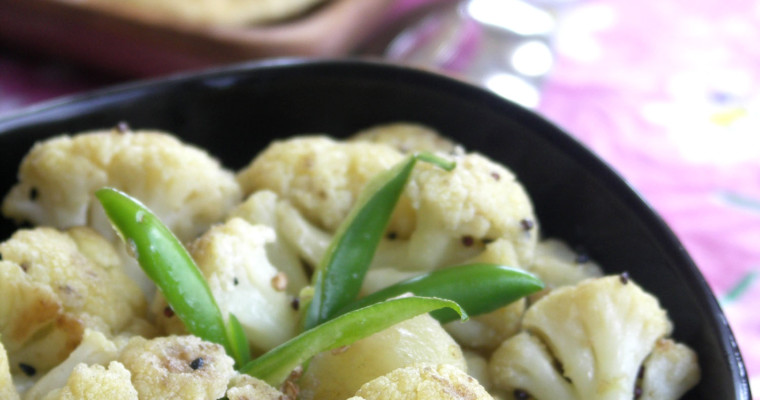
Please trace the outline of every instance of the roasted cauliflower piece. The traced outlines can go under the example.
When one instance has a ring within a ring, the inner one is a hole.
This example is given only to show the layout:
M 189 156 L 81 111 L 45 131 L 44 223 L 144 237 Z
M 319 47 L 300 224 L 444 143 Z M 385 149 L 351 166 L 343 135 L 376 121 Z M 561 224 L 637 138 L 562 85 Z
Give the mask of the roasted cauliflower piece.
M 633 399 L 638 372 L 646 358 L 654 351 L 659 340 L 670 334 L 672 327 L 665 311 L 661 309 L 657 299 L 645 292 L 625 275 L 586 280 L 577 285 L 558 288 L 546 295 L 528 309 L 523 320 L 523 327 L 526 331 L 504 342 L 492 356 L 489 367 L 495 387 L 509 391 L 519 390 L 528 393 L 538 400 L 549 399 L 591 400 L 596 399 Z
M 562 286 L 573 285 L 590 278 L 602 277 L 603 273 L 601 267 L 584 254 L 580 254 L 573 250 L 565 243 L 556 239 L 545 239 L 537 243 L 534 259 L 525 269 L 533 273 L 543 281 L 549 290 Z
M 0 398 L 4 399 L 13 400 L 19 399 L 18 394 L 13 384 L 13 381 L 10 372 L 8 361 L 7 354 L 3 345 L 0 341 Z
M 61 363 L 56 366 L 39 379 L 24 395 L 25 400 L 42 400 L 49 394 L 64 388 L 78 365 L 106 365 L 110 362 L 116 360 L 121 350 L 126 343 L 126 339 L 120 338 L 114 341 L 108 339 L 100 332 L 87 329 L 81 342 L 71 354 Z M 78 381 L 84 379 L 81 375 Z
M 357 392 L 355 397 L 352 397 L 348 400 L 488 400 L 492 399 L 488 392 L 473 378 L 454 366 L 443 364 L 439 365 L 417 365 L 397 369 L 383 376 L 377 378 L 363 385 Z
M 286 395 L 263 381 L 248 375 L 237 375 L 230 380 L 226 395 L 226 399 L 231 400 L 295 400 L 295 398 L 286 397 Z
M 62 228 L 89 225 L 108 238 L 114 235 L 93 193 L 104 186 L 115 187 L 139 199 L 156 213 L 167 226 L 183 241 L 191 240 L 222 218 L 230 208 L 240 201 L 240 191 L 232 173 L 225 170 L 203 150 L 183 143 L 167 133 L 154 131 L 113 130 L 87 132 L 72 136 L 63 136 L 37 143 L 22 162 L 19 172 L 19 183 L 13 187 L 3 202 L 3 213 L 9 217 L 39 225 L 46 225 Z
M 131 373 L 121 364 L 114 361 L 109 364 L 107 368 L 100 365 L 87 366 L 86 364 L 78 364 L 74 369 L 65 386 L 48 394 L 42 400 L 101 400 L 105 399 L 138 400 L 138 394 L 131 382 Z
M 172 399 L 197 400 L 218 399 L 224 396 L 230 379 L 236 374 L 233 368 L 234 361 L 225 354 L 224 348 L 220 345 L 204 341 L 194 336 L 171 336 L 147 340 L 138 336 L 130 339 L 118 359 L 131 373 L 131 381 L 141 400 L 154 399 Z
M 349 398 L 365 383 L 399 368 L 410 366 L 417 363 L 447 364 L 458 370 L 467 371 L 466 363 L 459 345 L 447 334 L 436 320 L 426 314 L 402 322 L 343 348 L 318 354 L 310 362 L 300 381 L 300 399 L 307 400 L 334 399 Z
M 516 266 L 525 266 L 532 259 L 538 232 L 530 199 L 510 171 L 478 154 L 452 155 L 458 166 L 450 173 L 427 163 L 420 163 L 413 173 L 405 193 L 401 198 L 388 226 L 388 239 L 380 244 L 373 267 L 422 271 L 463 262 L 483 252 L 487 243 L 501 239 L 512 246 Z M 324 137 L 302 137 L 274 143 L 252 161 L 249 166 L 237 175 L 245 194 L 261 190 L 270 190 L 289 202 L 319 228 L 331 234 L 347 215 L 361 190 L 370 179 L 401 161 L 404 157 L 401 152 L 384 144 L 359 141 L 341 142 Z
M 438 132 L 431 128 L 421 124 L 402 122 L 384 124 L 371 127 L 358 132 L 348 139 L 354 141 L 361 141 L 386 144 L 394 148 L 402 153 L 409 153 L 417 151 L 424 151 L 451 154 L 462 150 L 455 143 L 448 139 L 441 136 Z
M 270 349 L 295 336 L 298 314 L 292 306 L 293 297 L 286 293 L 288 276 L 275 268 L 267 257 L 266 245 L 275 240 L 274 231 L 266 226 L 252 225 L 240 218 L 234 218 L 224 224 L 212 227 L 209 231 L 190 245 L 190 252 L 208 283 L 212 293 L 223 315 L 227 319 L 230 313 L 234 314 L 240 322 L 253 349 L 262 352 Z M 159 325 L 163 325 L 169 333 L 185 333 L 185 328 L 181 321 L 170 312 L 165 312 L 168 306 L 162 296 L 157 296 L 157 300 L 153 307 Z
M 129 327 L 146 314 L 146 305 L 141 291 L 121 269 L 121 261 L 112 245 L 90 228 L 78 227 L 64 233 L 48 227 L 17 231 L 9 240 L 0 244 L 0 253 L 3 259 L 0 263 L 0 330 L 11 361 L 12 370 L 17 374 L 20 363 L 31 366 L 38 372 L 45 372 L 65 359 L 82 339 L 86 327 L 109 334 L 116 334 Z
M 94 195 L 95 191 L 105 186 L 117 188 L 137 198 L 145 204 L 183 241 L 192 240 L 214 223 L 219 221 L 241 199 L 240 190 L 232 173 L 222 168 L 219 163 L 204 151 L 183 143 L 166 133 L 155 131 L 131 131 L 127 128 L 80 133 L 74 136 L 62 136 L 37 143 L 23 160 L 19 170 L 19 181 L 6 196 L 2 205 L 2 211 L 8 218 L 63 229 L 78 226 L 90 226 L 117 245 L 124 260 L 130 260 L 125 249 L 116 236 L 108 219 Z M 138 283 L 149 299 L 155 291 L 155 287 L 135 262 L 126 262 L 127 274 Z
M 403 159 L 403 155 L 387 145 L 364 142 L 345 143 L 321 136 L 310 136 L 274 142 L 253 160 L 250 165 L 238 173 L 237 178 L 245 196 L 263 189 L 272 191 L 295 206 L 304 216 L 318 227 L 333 233 L 347 215 L 367 181 L 379 173 L 391 167 Z M 414 214 L 407 199 L 398 208 L 395 213 L 396 217 L 391 223 L 391 229 L 409 231 L 414 225 Z
M 677 400 L 700 381 L 700 372 L 696 353 L 687 346 L 668 339 L 661 339 L 657 343 L 653 351 L 644 363 L 640 386 L 641 400 Z
M 444 326 L 448 333 L 462 345 L 468 348 L 488 352 L 495 350 L 503 341 L 517 333 L 520 329 L 522 316 L 526 308 L 526 303 L 525 299 L 521 299 L 506 306 L 485 314 L 475 316 L 464 322 L 457 321 L 448 323 Z

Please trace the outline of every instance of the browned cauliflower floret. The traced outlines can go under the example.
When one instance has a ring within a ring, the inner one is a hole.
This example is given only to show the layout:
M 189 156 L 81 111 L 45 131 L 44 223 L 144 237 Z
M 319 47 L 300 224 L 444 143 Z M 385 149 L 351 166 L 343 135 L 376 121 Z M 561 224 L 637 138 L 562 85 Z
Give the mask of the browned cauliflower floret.
M 437 321 L 428 315 L 421 315 L 400 323 L 343 348 L 319 354 L 313 358 L 300 381 L 301 391 L 299 398 L 305 400 L 323 400 L 346 398 L 354 394 L 364 383 L 397 369 L 419 363 L 448 364 L 466 372 L 467 367 L 461 350 L 457 343 L 445 332 Z
M 90 224 L 107 237 L 113 235 L 110 226 L 103 217 L 93 218 L 98 206 L 93 194 L 98 189 L 109 186 L 122 190 L 139 199 L 156 213 L 182 241 L 189 240 L 206 230 L 209 225 L 220 220 L 228 210 L 240 200 L 240 191 L 232 174 L 224 169 L 204 151 L 183 143 L 166 133 L 153 131 L 126 132 L 113 130 L 88 132 L 71 137 L 64 136 L 37 143 L 20 165 L 18 184 L 11 189 L 3 204 L 3 211 L 7 216 L 39 225 L 47 225 L 63 228 Z
M 416 151 L 425 151 L 441 153 L 453 153 L 461 149 L 453 142 L 448 139 L 441 136 L 436 131 L 429 127 L 420 124 L 399 122 L 380 125 L 376 126 L 360 131 L 349 139 L 353 141 L 362 141 L 386 144 L 396 149 L 402 153 L 410 153 Z
M 48 394 L 42 400 L 102 400 L 106 399 L 131 400 L 138 400 L 138 394 L 130 380 L 131 374 L 123 365 L 117 362 L 111 362 L 106 368 L 100 365 L 87 366 L 86 364 L 78 364 L 69 377 L 65 386 Z
M 13 384 L 8 362 L 7 354 L 3 345 L 0 341 L 0 399 L 17 400 L 19 397 L 17 392 Z
M 24 400 L 38 400 L 42 399 L 47 395 L 64 387 L 69 379 L 72 373 L 78 365 L 93 365 L 95 364 L 106 365 L 117 358 L 121 349 L 126 343 L 126 339 L 120 337 L 113 341 L 108 339 L 100 332 L 87 329 L 81 342 L 71 354 L 61 363 L 56 366 L 39 379 L 24 395 Z
M 644 361 L 654 350 L 658 341 L 670 333 L 671 324 L 656 298 L 645 292 L 624 275 L 587 280 L 577 285 L 558 288 L 543 297 L 528 309 L 523 320 L 524 332 L 507 340 L 492 356 L 489 367 L 494 384 L 498 389 L 528 393 L 537 400 L 556 400 L 633 399 L 637 377 Z
M 3 259 L 0 263 L 0 332 L 6 345 L 13 370 L 18 373 L 19 362 L 43 372 L 64 360 L 81 341 L 85 328 L 91 328 L 109 334 L 117 334 L 145 315 L 146 305 L 142 294 L 136 284 L 121 270 L 121 261 L 111 244 L 91 229 L 80 227 L 61 232 L 51 228 L 40 228 L 18 231 L 7 241 L 0 244 L 0 253 Z
M 238 174 L 238 181 L 245 195 L 264 189 L 270 190 L 291 203 L 308 219 L 324 230 L 333 232 L 348 214 L 358 195 L 368 180 L 402 160 L 402 154 L 386 145 L 363 142 L 348 143 L 338 142 L 326 137 L 301 137 L 287 140 L 274 142 L 254 159 L 252 163 Z M 414 225 L 414 216 L 407 200 L 396 212 L 397 218 L 391 222 L 391 229 L 409 231 Z
M 149 340 L 139 337 L 133 337 L 125 347 L 118 359 L 131 373 L 131 380 L 141 400 L 156 399 L 172 399 L 197 400 L 218 399 L 224 396 L 229 381 L 235 374 L 233 367 L 234 361 L 226 355 L 223 346 L 203 341 L 195 336 L 172 336 Z
M 268 259 L 265 245 L 275 240 L 275 234 L 270 228 L 260 225 L 252 225 L 239 218 L 234 218 L 224 224 L 215 226 L 189 246 L 190 252 L 204 276 L 223 315 L 227 319 L 230 313 L 234 314 L 240 322 L 253 349 L 259 351 L 266 351 L 295 336 L 298 318 L 298 314 L 291 305 L 293 297 L 286 293 L 287 277 L 276 269 Z M 185 333 L 184 326 L 177 317 L 165 312 L 167 305 L 162 296 L 158 296 L 156 303 L 152 306 L 159 324 L 164 325 L 170 333 Z
M 350 400 L 488 400 L 492 399 L 488 392 L 473 378 L 461 370 L 450 365 L 442 364 L 440 365 L 418 365 L 397 369 L 383 376 L 377 378 L 363 385 Z
M 227 400 L 290 400 L 280 391 L 263 381 L 248 375 L 236 375 L 230 382 L 226 394 Z
M 165 224 L 183 241 L 190 241 L 220 219 L 240 200 L 240 189 L 232 173 L 223 169 L 218 162 L 202 150 L 183 143 L 163 132 L 118 130 L 94 131 L 72 136 L 63 136 L 37 143 L 22 161 L 19 172 L 19 183 L 14 186 L 3 201 L 2 210 L 5 215 L 14 219 L 63 229 L 78 226 L 90 226 L 123 249 L 100 205 L 94 196 L 95 191 L 105 186 L 115 187 L 139 199 L 156 213 Z M 155 288 L 135 262 L 129 262 L 127 272 L 150 297 Z

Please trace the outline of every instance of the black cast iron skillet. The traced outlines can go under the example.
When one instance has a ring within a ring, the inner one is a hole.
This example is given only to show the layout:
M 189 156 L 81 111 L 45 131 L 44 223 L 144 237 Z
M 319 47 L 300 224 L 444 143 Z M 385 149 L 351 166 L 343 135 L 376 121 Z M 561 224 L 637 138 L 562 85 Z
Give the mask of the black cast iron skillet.
M 241 65 L 128 85 L 45 104 L 0 120 L 0 194 L 5 194 L 14 182 L 19 162 L 35 141 L 55 135 L 111 126 L 125 120 L 134 128 L 157 128 L 167 130 L 209 150 L 229 168 L 241 168 L 272 139 L 306 133 L 326 133 L 341 137 L 371 125 L 395 121 L 415 121 L 432 126 L 471 150 L 481 152 L 509 166 L 518 176 L 532 196 L 544 235 L 563 238 L 574 246 L 581 246 L 610 273 L 628 272 L 634 280 L 658 297 L 675 323 L 674 337 L 697 350 L 703 374 L 701 383 L 687 395 L 686 399 L 750 399 L 749 385 L 740 354 L 727 322 L 706 282 L 675 236 L 641 198 L 605 164 L 566 134 L 533 113 L 488 92 L 452 79 L 426 72 L 366 61 L 310 61 L 285 60 Z M 0 240 L 9 236 L 16 227 L 4 219 L 0 225 Z

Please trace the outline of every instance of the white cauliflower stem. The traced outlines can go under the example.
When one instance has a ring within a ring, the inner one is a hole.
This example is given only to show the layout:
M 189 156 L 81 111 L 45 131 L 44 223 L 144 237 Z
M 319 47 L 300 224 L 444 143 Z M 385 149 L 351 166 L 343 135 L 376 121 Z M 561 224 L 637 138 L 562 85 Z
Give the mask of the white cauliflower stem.
M 19 397 L 17 392 L 13 384 L 8 362 L 6 351 L 1 342 L 0 343 L 0 398 L 11 400 L 17 400 Z
M 252 225 L 239 218 L 233 218 L 225 224 L 214 227 L 190 245 L 190 252 L 207 281 L 214 297 L 226 319 L 231 312 L 238 318 L 254 350 L 266 351 L 294 336 L 297 322 L 297 313 L 291 305 L 292 298 L 286 291 L 288 277 L 276 269 L 267 258 L 266 245 L 275 240 L 275 234 L 270 228 L 259 225 Z M 153 308 L 157 315 L 158 323 L 166 326 L 169 333 L 184 333 L 184 326 L 177 317 L 164 312 L 168 304 L 160 296 Z
M 523 390 L 538 400 L 559 399 L 586 400 L 601 399 L 633 399 L 636 380 L 643 362 L 653 351 L 658 341 L 670 333 L 671 324 L 656 298 L 646 293 L 626 276 L 611 276 L 585 281 L 577 285 L 555 289 L 528 309 L 522 322 L 527 332 L 507 340 L 493 355 L 490 364 L 491 374 L 496 386 L 504 390 Z

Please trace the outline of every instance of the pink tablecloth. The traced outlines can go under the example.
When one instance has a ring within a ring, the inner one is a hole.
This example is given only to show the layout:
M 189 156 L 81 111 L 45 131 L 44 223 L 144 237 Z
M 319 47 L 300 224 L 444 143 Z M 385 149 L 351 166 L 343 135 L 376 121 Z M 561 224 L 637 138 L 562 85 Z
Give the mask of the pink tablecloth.
M 671 226 L 691 254 L 720 299 L 739 342 L 756 392 L 760 394 L 760 281 L 755 279 L 760 268 L 760 45 L 760 2 L 697 0 L 686 2 L 651 0 L 598 0 L 582 2 L 564 18 L 555 43 L 559 59 L 543 88 L 539 111 L 579 138 L 613 166 L 638 189 Z M 98 87 L 115 80 L 95 77 L 66 65 L 17 57 L 0 47 L 0 114 L 53 97 Z M 431 0 L 409 0 L 409 3 L 423 3 Z

